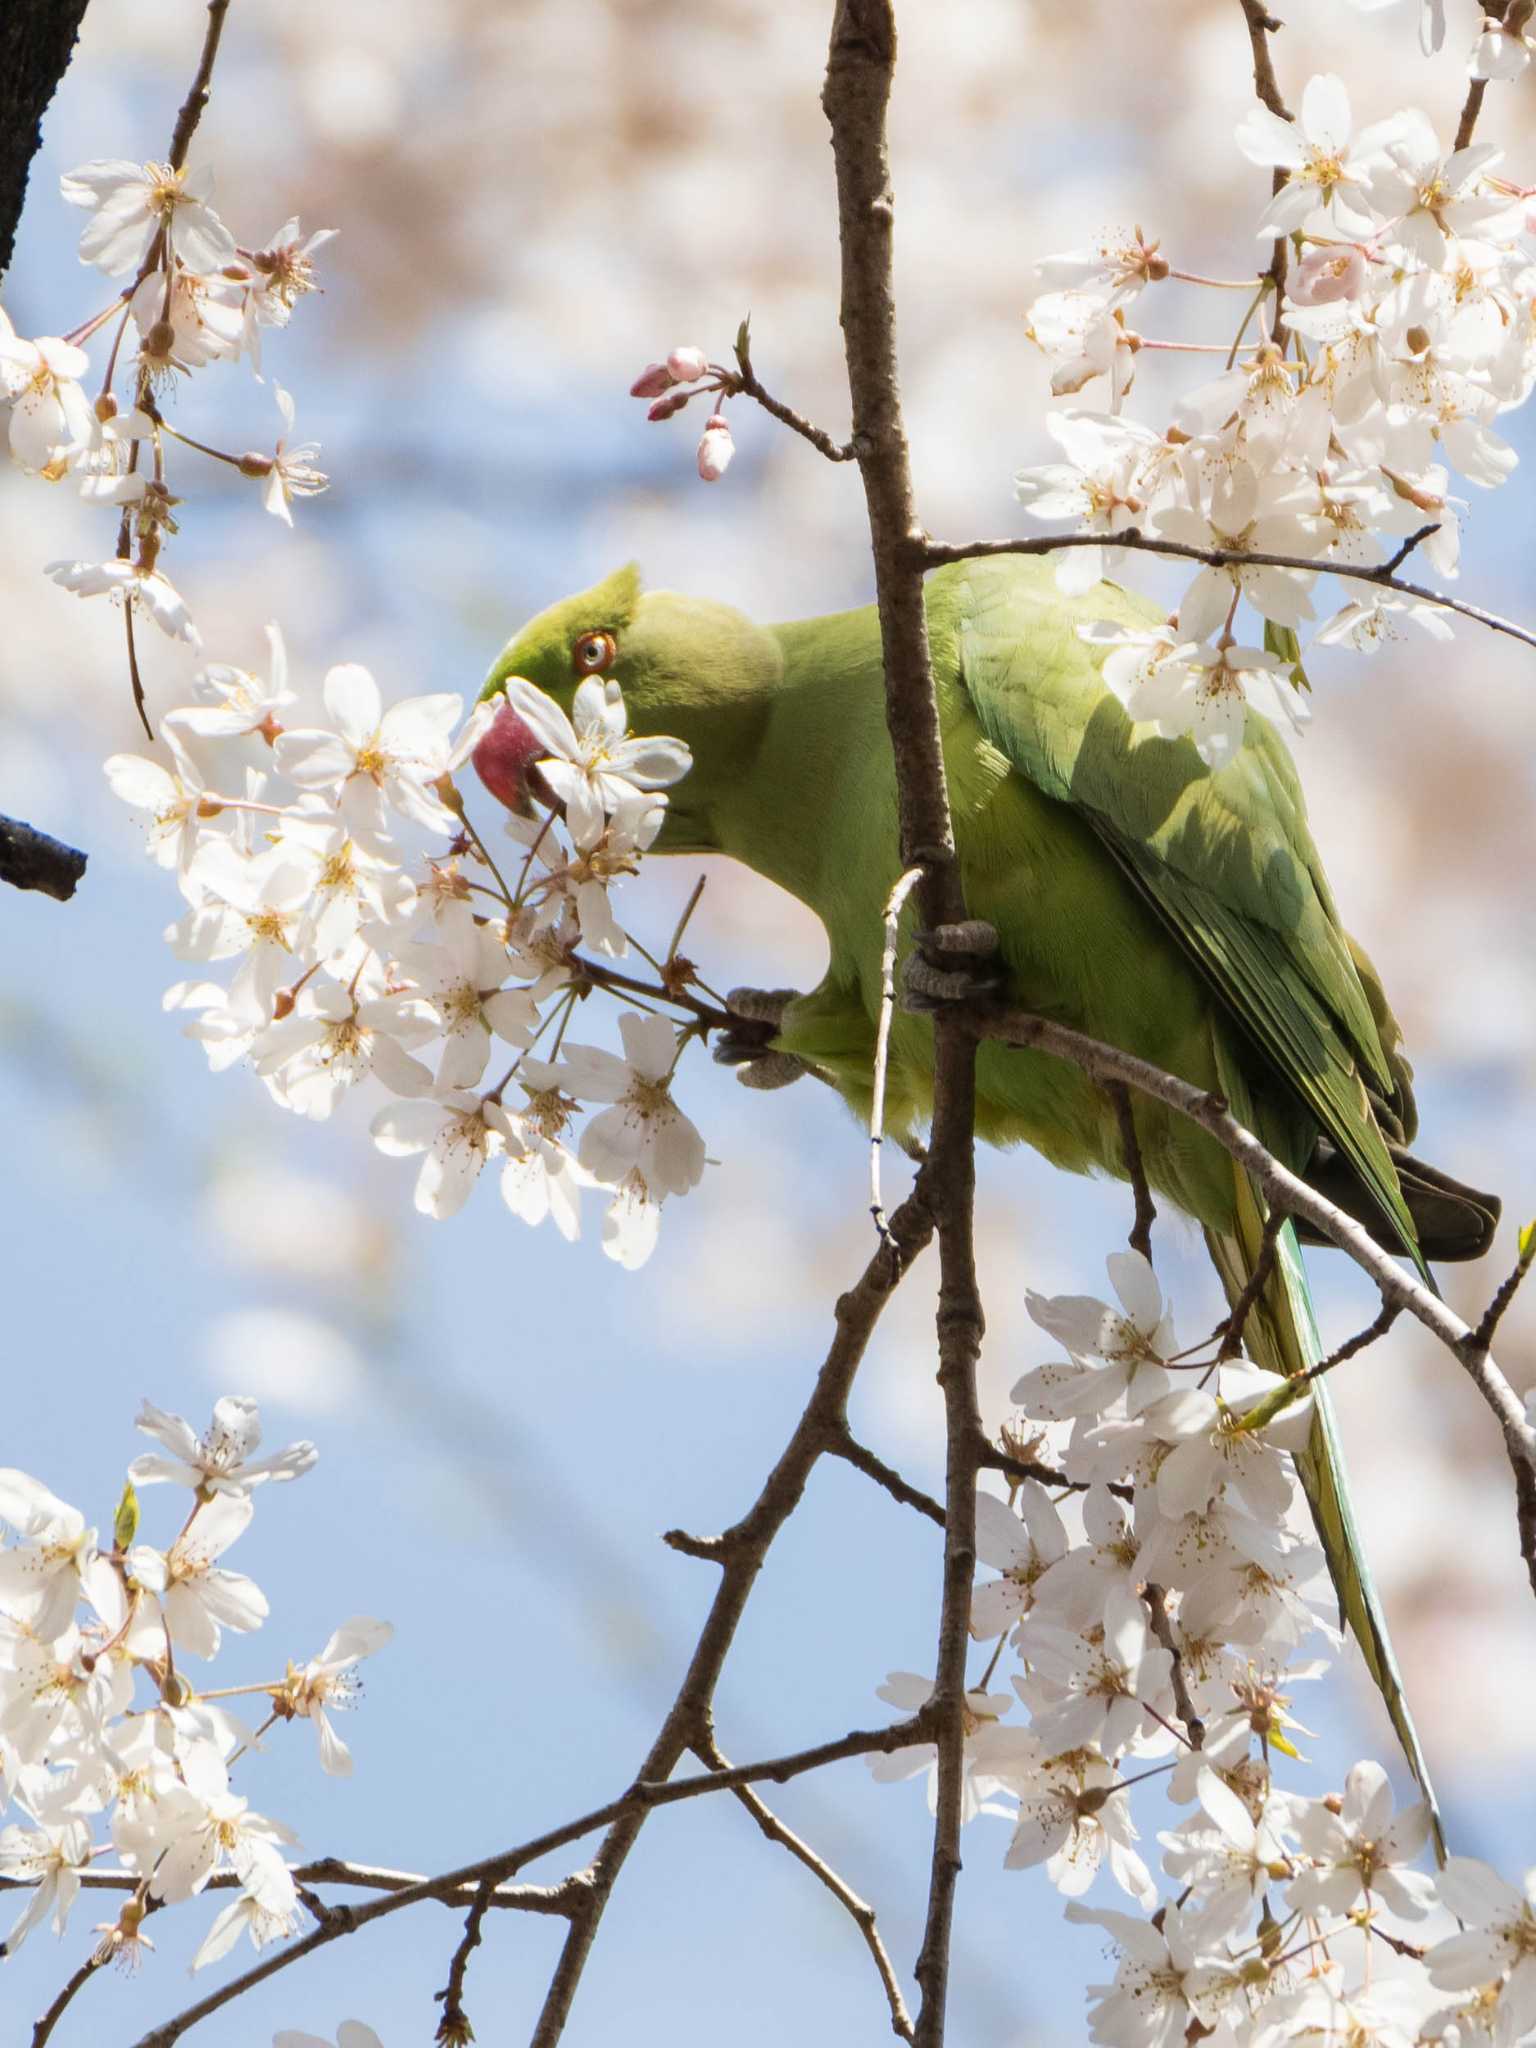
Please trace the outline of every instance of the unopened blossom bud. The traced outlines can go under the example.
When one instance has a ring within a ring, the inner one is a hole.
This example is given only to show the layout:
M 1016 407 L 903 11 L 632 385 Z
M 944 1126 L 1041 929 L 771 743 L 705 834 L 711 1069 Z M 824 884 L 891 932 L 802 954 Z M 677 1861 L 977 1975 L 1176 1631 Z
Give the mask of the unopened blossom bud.
M 630 387 L 630 396 L 638 398 L 653 398 L 670 389 L 676 380 L 667 364 L 662 362 L 651 362 Z
M 1356 298 L 1363 291 L 1367 275 L 1365 257 L 1357 246 L 1322 247 L 1309 250 L 1296 266 L 1287 284 L 1288 297 L 1297 305 L 1317 305 Z
M 648 408 L 647 419 L 651 421 L 660 421 L 671 417 L 686 405 L 691 394 L 686 392 L 671 392 L 667 395 L 659 398 Z
M 723 414 L 715 413 L 708 420 L 697 450 L 697 472 L 704 482 L 718 481 L 729 465 L 735 451 L 728 424 Z
M 672 350 L 666 360 L 666 367 L 675 382 L 692 382 L 704 376 L 709 366 L 705 352 L 697 347 L 685 346 Z
M 94 402 L 94 410 L 97 420 L 104 423 L 116 417 L 120 410 L 118 401 L 111 392 L 107 391 L 100 394 Z

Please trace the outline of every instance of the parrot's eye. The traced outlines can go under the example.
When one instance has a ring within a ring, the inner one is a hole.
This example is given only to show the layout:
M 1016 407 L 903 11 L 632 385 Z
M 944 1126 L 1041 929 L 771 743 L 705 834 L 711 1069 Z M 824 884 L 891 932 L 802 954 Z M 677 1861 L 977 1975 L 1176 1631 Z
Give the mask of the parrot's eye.
M 611 667 L 617 656 L 617 646 L 613 636 L 606 632 L 592 632 L 584 635 L 576 641 L 573 650 L 573 668 L 577 674 L 597 674 Z

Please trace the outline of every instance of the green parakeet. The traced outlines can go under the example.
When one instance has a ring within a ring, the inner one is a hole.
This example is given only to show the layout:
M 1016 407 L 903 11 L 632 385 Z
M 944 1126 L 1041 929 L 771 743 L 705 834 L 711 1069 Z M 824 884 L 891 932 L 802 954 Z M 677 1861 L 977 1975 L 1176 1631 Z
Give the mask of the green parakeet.
M 1426 1259 L 1478 1257 L 1490 1241 L 1499 1205 L 1407 1157 L 1417 1118 L 1398 1028 L 1369 960 L 1341 928 L 1307 823 L 1295 766 L 1274 728 L 1250 709 L 1241 747 L 1219 771 L 1206 767 L 1191 739 L 1167 740 L 1129 718 L 1077 628 L 1096 619 L 1144 629 L 1161 615 L 1112 584 L 1065 598 L 1047 561 L 1000 557 L 941 569 L 927 580 L 926 603 L 959 861 L 968 911 L 997 929 L 1005 999 L 1114 1044 L 1225 1098 L 1267 1147 L 1427 1272 Z M 567 705 L 585 675 L 616 677 L 634 731 L 676 734 L 693 750 L 693 769 L 674 792 L 657 850 L 731 855 L 794 894 L 822 920 L 831 954 L 822 985 L 788 1005 L 772 1046 L 823 1069 L 861 1117 L 869 1111 L 884 901 L 899 868 L 894 770 L 885 724 L 880 631 L 874 607 L 764 628 L 722 604 L 665 592 L 643 593 L 633 565 L 538 615 L 501 652 L 482 695 L 519 674 Z M 977 1065 L 977 1133 L 998 1145 L 1024 1140 L 1061 1168 L 1126 1175 L 1115 1104 L 1075 1066 L 1042 1053 L 983 1042 Z M 1259 1257 L 1265 1212 L 1250 1182 L 1212 1138 L 1168 1108 L 1137 1098 L 1135 1127 L 1151 1187 L 1201 1224 L 1230 1300 Z M 1359 1550 L 1325 1386 L 1317 1381 L 1314 1431 L 1300 1471 L 1340 1600 L 1421 1785 L 1429 1785 L 1378 1605 Z M 1275 1267 L 1245 1331 L 1248 1352 L 1269 1369 L 1294 1375 L 1321 1355 L 1294 1230 L 1285 1225 Z M 931 1105 L 932 1033 L 928 1017 L 898 1013 L 891 1037 L 888 1128 L 901 1135 L 921 1125 Z M 530 761 L 508 710 L 476 759 L 484 780 L 505 802 L 521 803 Z

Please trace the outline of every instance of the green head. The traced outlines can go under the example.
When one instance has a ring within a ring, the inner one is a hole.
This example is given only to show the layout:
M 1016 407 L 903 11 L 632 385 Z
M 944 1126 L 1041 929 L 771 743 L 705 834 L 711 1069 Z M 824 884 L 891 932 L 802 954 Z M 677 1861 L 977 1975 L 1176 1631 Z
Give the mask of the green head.
M 728 605 L 668 592 L 642 592 L 638 567 L 630 563 L 584 593 L 564 599 L 540 613 L 506 644 L 479 695 L 492 698 L 512 675 L 522 677 L 556 700 L 568 714 L 577 688 L 586 677 L 614 678 L 622 689 L 629 728 L 636 734 L 667 734 L 683 740 L 693 753 L 693 768 L 670 793 L 669 813 L 658 844 L 663 851 L 706 851 L 721 846 L 712 815 L 718 798 L 749 765 L 764 730 L 783 666 L 778 640 Z M 514 729 L 522 723 L 506 710 L 474 758 L 483 782 L 504 802 L 519 807 L 532 757 Z

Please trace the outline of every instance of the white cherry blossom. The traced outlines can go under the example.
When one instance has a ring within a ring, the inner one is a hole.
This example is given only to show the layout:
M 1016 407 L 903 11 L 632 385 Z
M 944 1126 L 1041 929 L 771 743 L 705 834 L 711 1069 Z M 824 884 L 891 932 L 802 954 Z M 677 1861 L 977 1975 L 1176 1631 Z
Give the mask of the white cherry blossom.
M 168 251 L 193 273 L 210 274 L 222 270 L 237 255 L 233 236 L 199 193 L 189 184 L 187 171 L 156 163 L 138 164 L 125 160 L 97 160 L 80 166 L 60 179 L 64 200 L 91 213 L 80 239 L 80 259 L 116 276 L 133 269 L 142 262 L 156 238 L 164 229 Z
M 164 1453 L 143 1453 L 130 1464 L 127 1476 L 139 1487 L 168 1481 L 208 1493 L 242 1494 L 266 1482 L 291 1480 L 313 1468 L 319 1453 L 308 1440 L 292 1443 L 281 1451 L 259 1458 L 253 1456 L 262 1439 L 258 1405 L 251 1397 L 229 1395 L 216 1400 L 209 1428 L 199 1437 L 183 1417 L 162 1411 L 147 1400 L 142 1400 L 135 1427 L 164 1445 Z
M 576 688 L 569 718 L 555 701 L 520 677 L 510 677 L 505 686 L 506 702 L 550 751 L 539 762 L 540 774 L 565 807 L 572 839 L 579 850 L 597 842 L 605 819 L 640 793 L 665 789 L 685 775 L 692 759 L 682 742 L 659 736 L 628 737 L 622 691 L 617 681 L 589 676 Z

